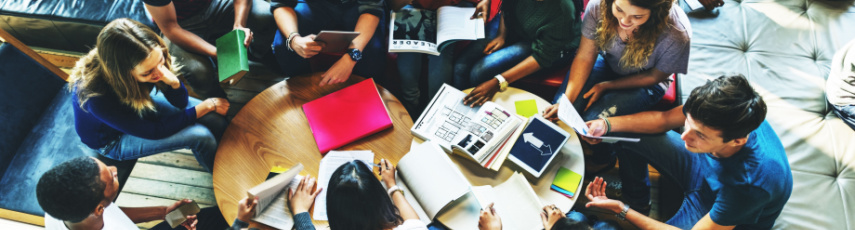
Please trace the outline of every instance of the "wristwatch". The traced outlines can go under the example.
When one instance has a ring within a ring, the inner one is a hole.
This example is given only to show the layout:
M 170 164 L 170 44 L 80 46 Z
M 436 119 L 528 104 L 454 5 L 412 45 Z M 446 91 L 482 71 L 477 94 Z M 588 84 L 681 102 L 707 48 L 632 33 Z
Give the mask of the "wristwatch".
M 355 49 L 351 49 L 347 50 L 347 52 L 352 60 L 356 62 L 357 62 L 362 59 L 362 54 L 360 50 L 353 48 Z
M 626 216 L 628 212 L 629 208 L 629 205 L 625 204 L 624 203 L 624 207 L 621 212 L 616 214 L 617 217 L 621 220 L 626 220 Z
M 504 92 L 507 88 L 508 87 L 508 83 L 504 77 L 500 74 L 498 74 L 494 77 L 499 81 L 499 92 Z
M 391 197 L 393 193 L 397 191 L 401 192 L 402 195 L 404 195 L 404 191 L 398 186 L 397 185 L 390 187 L 387 191 L 387 192 L 389 195 Z

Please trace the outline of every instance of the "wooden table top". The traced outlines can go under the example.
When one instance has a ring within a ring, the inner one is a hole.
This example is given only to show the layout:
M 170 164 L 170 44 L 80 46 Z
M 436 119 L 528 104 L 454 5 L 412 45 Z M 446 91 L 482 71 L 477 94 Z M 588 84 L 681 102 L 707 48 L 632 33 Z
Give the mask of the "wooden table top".
M 289 168 L 300 162 L 305 167 L 301 175 L 318 176 L 319 164 L 322 157 L 315 142 L 302 108 L 303 104 L 363 80 L 363 77 L 352 76 L 344 83 L 319 87 L 322 72 L 304 76 L 293 77 L 272 86 L 258 95 L 245 105 L 241 111 L 236 114 L 221 140 L 215 161 L 213 176 L 214 191 L 217 203 L 227 222 L 231 223 L 236 218 L 238 202 L 247 195 L 247 190 L 263 182 L 271 168 L 275 166 Z M 373 150 L 377 163 L 381 158 L 391 160 L 395 165 L 401 157 L 409 151 L 412 138 L 410 130 L 413 124 L 412 119 L 403 106 L 389 91 L 377 85 L 381 97 L 389 110 L 393 123 L 393 128 L 381 131 L 340 148 L 337 150 Z M 326 221 L 314 221 L 315 225 L 321 227 L 329 226 Z

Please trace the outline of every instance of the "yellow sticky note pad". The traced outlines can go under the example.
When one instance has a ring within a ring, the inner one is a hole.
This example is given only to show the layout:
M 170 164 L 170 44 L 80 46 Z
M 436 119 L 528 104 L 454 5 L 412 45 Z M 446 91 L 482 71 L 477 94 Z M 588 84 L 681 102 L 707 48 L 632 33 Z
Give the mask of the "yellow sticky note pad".
M 288 170 L 288 168 L 284 168 L 279 166 L 273 166 L 275 167 L 271 168 L 270 172 L 275 173 L 282 173 Z
M 536 101 L 535 99 L 532 99 L 528 100 L 524 100 L 516 101 L 515 103 L 516 113 L 527 118 L 537 114 L 537 110 Z
M 561 188 L 567 191 L 574 192 L 576 191 L 580 182 L 582 178 L 581 175 L 566 168 L 561 167 L 558 171 L 554 180 L 552 184 Z

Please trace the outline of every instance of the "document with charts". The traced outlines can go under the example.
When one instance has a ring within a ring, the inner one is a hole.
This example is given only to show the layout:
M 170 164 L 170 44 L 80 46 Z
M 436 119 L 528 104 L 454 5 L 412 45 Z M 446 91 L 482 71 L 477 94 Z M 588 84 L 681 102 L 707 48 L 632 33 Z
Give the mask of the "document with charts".
M 497 171 L 507 157 L 511 146 L 520 135 L 525 122 L 524 118 L 510 111 L 495 103 L 488 101 L 481 106 L 471 107 L 462 103 L 465 93 L 449 85 L 444 84 L 414 124 L 411 131 L 414 136 L 436 143 L 445 151 L 456 153 L 476 162 L 485 168 Z

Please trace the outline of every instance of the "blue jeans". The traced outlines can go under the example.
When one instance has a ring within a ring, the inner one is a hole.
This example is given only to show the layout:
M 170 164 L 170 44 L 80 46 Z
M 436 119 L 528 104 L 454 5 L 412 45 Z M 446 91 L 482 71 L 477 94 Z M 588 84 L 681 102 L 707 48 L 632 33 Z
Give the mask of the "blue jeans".
M 531 41 L 514 41 L 506 39 L 504 47 L 488 55 L 484 55 L 483 51 L 486 47 L 498 34 L 498 29 L 501 15 L 497 15 L 496 19 L 488 23 L 485 32 L 486 38 L 477 40 L 469 44 L 462 52 L 455 62 L 454 67 L 454 86 L 459 89 L 464 89 L 477 86 L 499 74 L 510 69 L 532 55 Z M 536 72 L 529 75 L 540 75 L 560 67 L 562 63 L 569 63 L 572 59 L 572 55 L 564 55 L 563 57 L 556 60 L 550 68 L 542 68 Z
M 353 31 L 360 15 L 357 4 L 334 4 L 328 1 L 306 1 L 298 3 L 294 9 L 297 15 L 298 25 L 300 36 L 306 36 L 312 34 L 318 34 L 322 30 L 340 30 Z M 389 26 L 382 16 L 372 37 L 362 51 L 363 57 L 354 67 L 352 73 L 364 77 L 381 81 L 385 67 L 385 58 L 386 52 L 383 48 L 384 30 Z M 296 53 L 287 49 L 286 43 L 288 35 L 277 29 L 272 45 L 273 52 L 279 65 L 287 76 L 296 76 L 311 73 L 310 62 Z
M 213 171 L 214 162 L 219 140 L 228 125 L 227 119 L 220 115 L 212 112 L 205 115 L 199 119 L 197 119 L 197 123 L 191 125 L 166 138 L 154 140 L 142 138 L 125 134 L 115 141 L 100 150 L 101 154 L 109 158 L 117 160 L 131 160 L 164 152 L 182 149 L 190 149 L 199 163 L 209 172 Z M 177 113 L 182 113 L 187 108 L 177 108 L 171 105 L 161 93 L 157 92 L 152 94 L 152 98 L 154 102 L 157 112 L 144 115 L 153 119 Z M 194 98 L 189 98 L 188 109 L 197 105 L 202 102 Z
M 683 189 L 684 198 L 681 206 L 675 215 L 665 223 L 684 229 L 689 229 L 710 211 L 716 198 L 712 191 L 705 181 L 703 175 L 709 172 L 701 162 L 702 158 L 698 153 L 689 152 L 685 147 L 684 141 L 680 137 L 679 133 L 671 131 L 662 134 L 648 135 L 633 135 L 642 139 L 638 143 L 620 142 L 614 145 L 621 151 L 630 155 L 635 155 L 648 160 L 661 174 L 674 178 L 679 187 Z
M 419 86 L 419 81 L 422 71 L 422 59 L 427 56 L 428 66 L 428 102 L 436 94 L 441 86 L 445 83 L 452 84 L 452 73 L 453 47 L 449 47 L 442 52 L 437 56 L 418 53 L 398 53 L 397 61 L 403 94 L 401 98 L 405 105 L 410 109 L 419 108 L 419 99 L 421 94 Z
M 614 72 L 601 55 L 597 59 L 585 84 L 573 104 L 574 108 L 578 111 L 585 111 L 580 114 L 585 121 L 594 120 L 603 117 L 609 117 L 633 114 L 647 110 L 658 102 L 665 95 L 665 90 L 657 84 L 647 87 L 606 91 L 591 107 L 585 110 L 589 100 L 582 96 L 597 83 L 618 79 L 624 77 Z M 612 162 L 615 156 L 619 159 L 620 174 L 622 183 L 622 194 L 633 208 L 641 208 L 650 203 L 650 187 L 648 175 L 647 162 L 638 156 L 615 151 L 611 144 L 602 143 L 590 147 L 595 154 L 587 159 L 596 164 L 606 164 Z M 552 102 L 556 103 L 566 90 L 570 75 L 569 71 Z M 625 135 L 618 133 L 609 133 L 613 136 L 620 136 Z
M 855 131 L 855 105 L 847 105 L 845 106 L 833 105 L 833 110 L 836 115 L 841 119 L 851 128 Z

